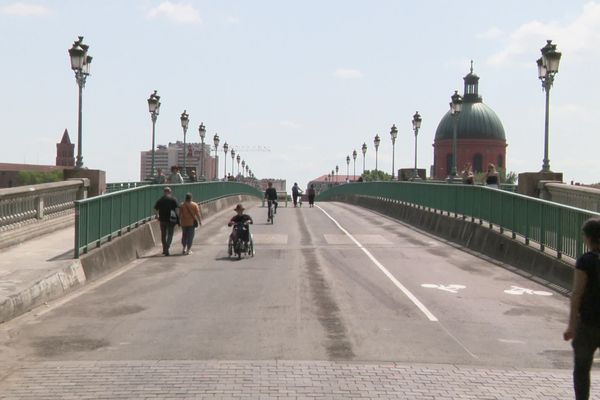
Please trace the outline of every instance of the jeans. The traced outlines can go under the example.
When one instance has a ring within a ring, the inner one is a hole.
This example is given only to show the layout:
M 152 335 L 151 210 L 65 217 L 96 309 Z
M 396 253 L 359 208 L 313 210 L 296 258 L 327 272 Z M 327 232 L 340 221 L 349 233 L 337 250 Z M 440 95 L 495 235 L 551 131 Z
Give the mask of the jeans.
M 600 327 L 588 325 L 580 322 L 575 333 L 575 336 L 572 342 L 572 346 L 574 351 L 574 366 L 573 377 L 576 400 L 588 400 L 590 389 L 590 371 L 592 366 L 594 353 L 600 345 Z
M 295 208 L 297 205 L 299 195 L 297 194 L 293 194 L 292 196 L 293 198 L 293 202 Z
M 170 222 L 160 221 L 161 241 L 163 250 L 163 254 L 168 253 L 170 247 L 172 242 L 175 224 Z
M 194 225 L 189 227 L 182 227 L 182 242 L 183 248 L 188 250 L 191 248 L 193 241 L 195 233 L 195 229 Z

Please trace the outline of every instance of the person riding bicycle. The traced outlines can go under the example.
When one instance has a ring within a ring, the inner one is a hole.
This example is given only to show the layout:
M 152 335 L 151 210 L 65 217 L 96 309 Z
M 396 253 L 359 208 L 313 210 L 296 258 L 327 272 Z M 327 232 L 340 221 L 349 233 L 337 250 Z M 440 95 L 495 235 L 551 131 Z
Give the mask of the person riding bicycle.
M 275 188 L 273 188 L 273 186 L 272 182 L 268 182 L 268 187 L 265 192 L 264 198 L 274 206 L 273 212 L 276 213 L 277 207 L 278 207 L 277 196 L 277 192 Z
M 250 239 L 250 232 L 249 225 L 253 224 L 253 220 L 248 214 L 244 214 L 244 208 L 242 204 L 238 204 L 234 210 L 237 214 L 229 220 L 228 226 L 230 227 L 236 224 L 240 223 L 245 225 L 247 229 L 241 230 L 242 239 L 246 245 Z M 230 241 L 234 243 L 237 239 L 237 230 L 234 229 L 230 236 Z

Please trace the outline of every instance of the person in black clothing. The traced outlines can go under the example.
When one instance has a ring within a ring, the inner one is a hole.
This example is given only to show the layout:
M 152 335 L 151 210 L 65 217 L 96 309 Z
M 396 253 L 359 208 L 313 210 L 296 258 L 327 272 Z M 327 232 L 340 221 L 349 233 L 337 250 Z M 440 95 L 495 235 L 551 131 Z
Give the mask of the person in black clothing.
M 307 191 L 308 199 L 309 203 L 309 207 L 314 207 L 314 202 L 316 194 L 314 184 L 311 184 L 310 188 Z
M 269 202 L 272 202 L 274 208 L 273 212 L 276 213 L 278 205 L 277 198 L 277 192 L 275 188 L 273 188 L 272 182 L 268 182 L 268 187 L 265 192 L 264 198 Z
M 486 186 L 497 189 L 499 186 L 499 175 L 496 169 L 494 164 L 490 163 L 488 166 L 488 169 L 485 175 L 485 182 Z
M 586 221 L 582 227 L 584 239 L 589 251 L 580 256 L 576 262 L 570 306 L 570 314 L 568 326 L 563 335 L 564 340 L 572 340 L 572 345 L 574 352 L 574 367 L 573 376 L 575 395 L 576 400 L 589 400 L 590 384 L 590 371 L 592 366 L 594 353 L 600 346 L 600 218 L 596 217 Z
M 292 188 L 292 195 L 294 207 L 297 207 L 298 203 L 298 199 L 302 192 L 297 183 L 294 183 L 293 187 Z
M 177 212 L 178 204 L 177 199 L 173 197 L 170 187 L 165 187 L 163 196 L 156 202 L 154 208 L 158 215 L 158 219 L 160 224 L 161 240 L 163 250 L 162 254 L 166 256 L 170 255 L 169 251 L 173 238 L 174 228 L 177 223 Z
M 250 231 L 248 225 L 253 224 L 253 220 L 248 214 L 244 214 L 245 209 L 242 204 L 238 204 L 234 210 L 237 214 L 233 217 L 232 217 L 228 224 L 229 227 L 239 223 L 245 224 L 248 228 L 242 231 L 242 240 L 246 243 L 248 243 L 250 236 Z M 230 241 L 233 242 L 238 238 L 235 236 L 236 232 L 235 229 L 230 236 Z

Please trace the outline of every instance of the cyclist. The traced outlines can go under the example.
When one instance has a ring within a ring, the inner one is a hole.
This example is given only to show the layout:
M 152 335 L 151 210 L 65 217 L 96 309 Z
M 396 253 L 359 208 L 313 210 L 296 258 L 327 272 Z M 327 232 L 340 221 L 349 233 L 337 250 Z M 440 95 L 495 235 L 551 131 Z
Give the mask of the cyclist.
M 273 186 L 272 182 L 268 182 L 268 187 L 265 192 L 264 198 L 267 200 L 269 209 L 272 205 L 273 207 L 273 213 L 276 213 L 278 205 L 277 198 L 277 192 L 275 188 L 273 188 Z M 269 219 L 270 221 L 270 216 Z
M 238 223 L 241 223 L 247 226 L 247 229 L 241 231 L 242 239 L 247 246 L 250 239 L 250 232 L 249 225 L 253 224 L 253 220 L 248 214 L 244 214 L 244 208 L 242 204 L 238 204 L 234 210 L 237 214 L 229 220 L 228 226 L 230 227 Z M 237 230 L 234 229 L 230 236 L 230 242 L 234 243 L 237 239 L 236 234 Z

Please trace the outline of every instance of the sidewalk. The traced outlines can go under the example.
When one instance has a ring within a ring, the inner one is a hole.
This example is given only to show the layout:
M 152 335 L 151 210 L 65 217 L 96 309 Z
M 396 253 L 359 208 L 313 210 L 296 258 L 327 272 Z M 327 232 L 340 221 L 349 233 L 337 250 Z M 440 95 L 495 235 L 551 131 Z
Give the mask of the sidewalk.
M 409 399 L 440 400 L 461 399 L 510 400 L 566 399 L 574 397 L 570 370 L 522 370 L 431 364 L 375 363 L 309 361 L 128 361 L 80 362 L 74 361 L 19 364 L 6 378 L 0 377 L 0 399 L 155 399 L 294 399 L 298 400 L 337 399 Z M 600 389 L 600 376 L 594 375 L 591 383 Z M 592 390 L 592 399 L 600 395 L 600 390 Z

